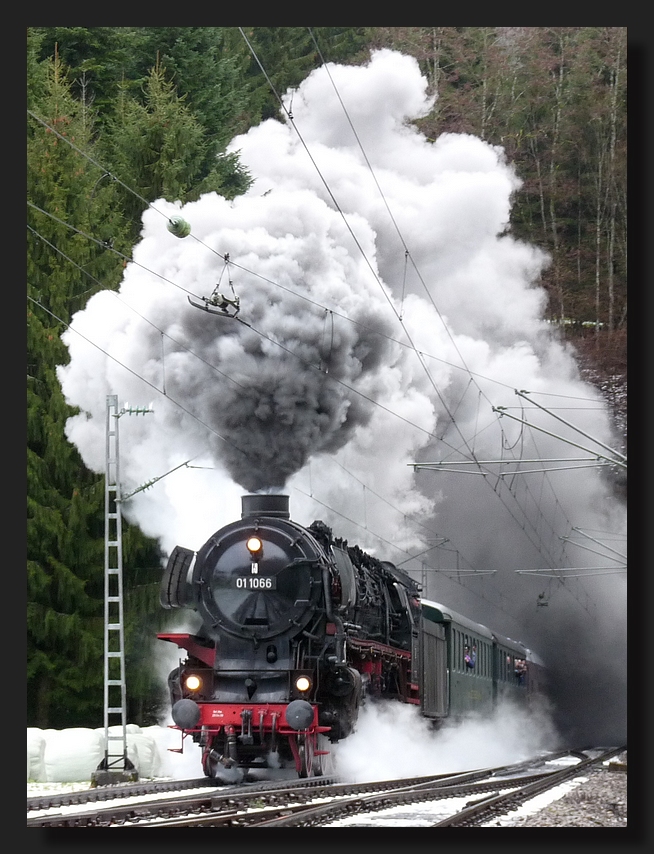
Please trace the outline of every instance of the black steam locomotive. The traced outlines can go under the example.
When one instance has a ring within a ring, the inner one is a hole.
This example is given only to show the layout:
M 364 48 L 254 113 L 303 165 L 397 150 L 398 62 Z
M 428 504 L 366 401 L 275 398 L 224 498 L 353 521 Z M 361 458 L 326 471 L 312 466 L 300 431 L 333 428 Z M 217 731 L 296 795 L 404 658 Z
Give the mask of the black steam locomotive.
M 508 662 L 531 659 L 524 647 L 504 638 L 498 647 L 494 634 L 434 604 L 421 608 L 419 585 L 402 570 L 334 537 L 328 527 L 318 520 L 306 528 L 290 520 L 288 495 L 244 495 L 241 519 L 218 530 L 197 553 L 177 545 L 171 554 L 160 585 L 162 607 L 197 610 L 202 624 L 197 634 L 162 633 L 157 636 L 186 651 L 187 657 L 168 677 L 174 725 L 201 746 L 203 772 L 214 778 L 226 767 L 250 768 L 293 763 L 300 777 L 324 774 L 330 745 L 353 732 L 363 697 L 394 699 L 419 706 L 422 713 L 436 722 L 454 711 L 471 709 L 470 698 L 485 697 L 490 705 L 498 695 L 498 686 L 522 694 L 527 681 L 513 682 Z M 454 679 L 458 647 L 463 662 L 463 638 L 480 650 L 479 666 L 467 667 Z M 456 696 L 449 694 L 450 683 L 456 686 Z

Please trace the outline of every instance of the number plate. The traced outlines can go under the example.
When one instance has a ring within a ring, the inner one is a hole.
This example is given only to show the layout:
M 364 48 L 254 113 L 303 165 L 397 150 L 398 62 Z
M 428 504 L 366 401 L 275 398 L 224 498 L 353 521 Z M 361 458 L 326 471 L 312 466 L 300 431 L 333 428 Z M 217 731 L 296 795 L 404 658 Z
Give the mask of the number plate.
M 232 578 L 231 585 L 234 588 L 240 590 L 276 590 L 276 576 L 247 575 L 248 576 L 236 576 Z

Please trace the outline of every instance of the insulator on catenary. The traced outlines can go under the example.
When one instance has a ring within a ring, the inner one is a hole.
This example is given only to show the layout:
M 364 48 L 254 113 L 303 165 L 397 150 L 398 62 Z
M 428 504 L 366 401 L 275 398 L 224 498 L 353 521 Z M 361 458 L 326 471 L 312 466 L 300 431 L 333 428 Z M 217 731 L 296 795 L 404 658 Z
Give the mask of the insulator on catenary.
M 181 238 L 188 236 L 190 234 L 191 228 L 190 224 L 180 216 L 174 216 L 169 219 L 167 226 L 168 230 L 174 235 Z

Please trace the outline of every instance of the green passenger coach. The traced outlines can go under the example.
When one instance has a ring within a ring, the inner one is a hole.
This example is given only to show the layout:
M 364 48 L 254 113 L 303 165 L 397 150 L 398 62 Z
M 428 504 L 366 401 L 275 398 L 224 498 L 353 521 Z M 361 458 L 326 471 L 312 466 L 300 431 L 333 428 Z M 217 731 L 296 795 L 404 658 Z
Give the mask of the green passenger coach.
M 498 634 L 441 604 L 421 599 L 421 705 L 423 714 L 435 722 L 448 718 L 455 719 L 474 712 L 490 711 L 499 701 L 510 700 L 520 703 L 527 701 L 529 680 L 529 652 L 524 645 Z

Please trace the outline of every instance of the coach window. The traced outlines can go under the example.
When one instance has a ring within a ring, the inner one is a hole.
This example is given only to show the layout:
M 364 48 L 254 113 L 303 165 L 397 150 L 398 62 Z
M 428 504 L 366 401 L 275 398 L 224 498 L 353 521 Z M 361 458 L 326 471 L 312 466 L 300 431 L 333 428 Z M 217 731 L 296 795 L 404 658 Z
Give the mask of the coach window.
M 459 670 L 459 634 L 456 629 L 452 629 L 452 670 Z
M 461 632 L 457 631 L 458 648 L 457 657 L 457 666 L 460 673 L 463 669 L 463 636 Z

